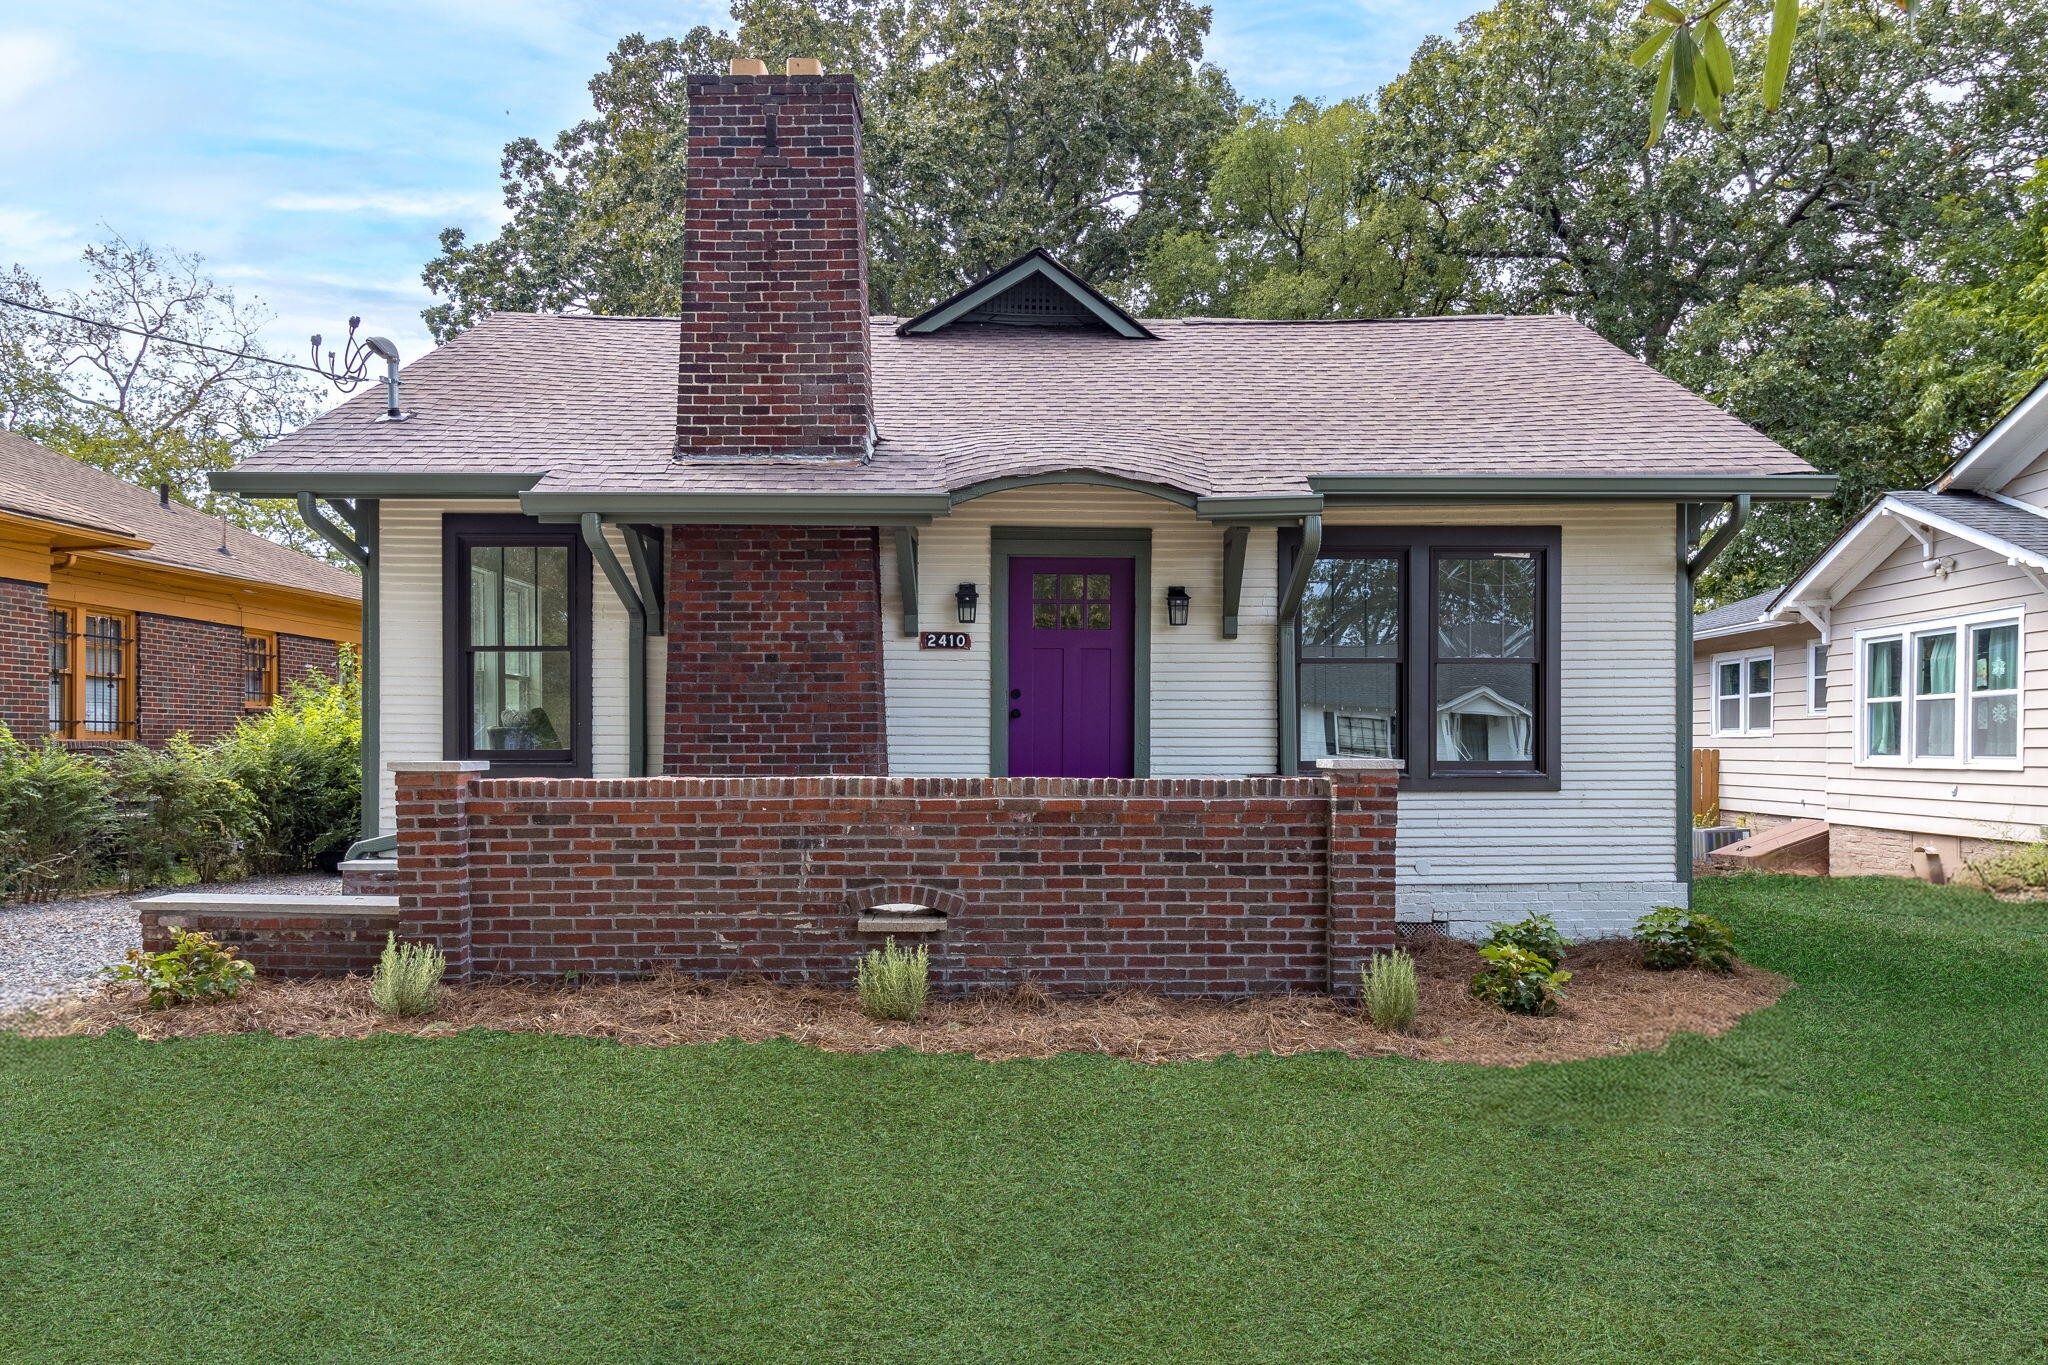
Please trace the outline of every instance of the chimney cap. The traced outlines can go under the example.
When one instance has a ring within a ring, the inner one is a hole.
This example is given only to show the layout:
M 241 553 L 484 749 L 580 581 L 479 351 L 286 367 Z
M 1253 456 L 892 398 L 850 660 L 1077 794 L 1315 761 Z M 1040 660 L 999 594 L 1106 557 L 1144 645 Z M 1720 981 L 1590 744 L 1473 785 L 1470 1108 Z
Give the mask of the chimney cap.
M 764 76 L 768 74 L 766 62 L 756 58 L 732 58 L 729 62 L 729 74 L 737 76 Z
M 821 59 L 812 57 L 789 57 L 785 63 L 785 75 L 790 76 L 824 76 L 824 64 Z

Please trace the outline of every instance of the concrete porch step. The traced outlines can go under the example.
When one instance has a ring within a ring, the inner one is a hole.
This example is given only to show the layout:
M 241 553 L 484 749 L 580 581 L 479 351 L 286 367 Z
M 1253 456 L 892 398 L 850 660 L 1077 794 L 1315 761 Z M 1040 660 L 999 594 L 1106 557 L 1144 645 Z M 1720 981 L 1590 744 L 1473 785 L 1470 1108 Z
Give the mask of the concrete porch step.
M 352 894 L 284 895 L 217 893 L 172 893 L 136 899 L 134 903 L 139 912 L 166 916 L 233 916 L 254 919 L 295 918 L 351 918 L 396 916 L 400 904 L 396 895 Z

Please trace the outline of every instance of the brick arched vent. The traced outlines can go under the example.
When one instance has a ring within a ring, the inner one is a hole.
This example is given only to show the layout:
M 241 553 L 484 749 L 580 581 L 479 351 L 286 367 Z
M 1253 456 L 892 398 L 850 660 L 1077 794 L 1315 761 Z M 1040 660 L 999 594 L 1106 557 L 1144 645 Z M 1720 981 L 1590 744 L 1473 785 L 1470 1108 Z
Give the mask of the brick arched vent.
M 965 900 L 958 893 L 920 882 L 902 881 L 866 885 L 849 890 L 844 899 L 845 908 L 856 914 L 868 914 L 880 911 L 882 907 L 919 906 L 925 912 L 951 917 L 965 909 Z

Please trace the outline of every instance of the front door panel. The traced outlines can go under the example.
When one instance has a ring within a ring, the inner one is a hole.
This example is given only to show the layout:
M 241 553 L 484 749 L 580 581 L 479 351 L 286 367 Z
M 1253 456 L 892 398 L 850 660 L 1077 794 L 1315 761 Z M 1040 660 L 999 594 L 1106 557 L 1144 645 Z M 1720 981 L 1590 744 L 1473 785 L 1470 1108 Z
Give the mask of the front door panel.
M 1125 777 L 1133 775 L 1132 727 L 1134 674 L 1133 561 L 1127 558 L 1017 558 L 1009 560 L 1008 611 L 1009 689 L 1009 774 L 1017 776 Z

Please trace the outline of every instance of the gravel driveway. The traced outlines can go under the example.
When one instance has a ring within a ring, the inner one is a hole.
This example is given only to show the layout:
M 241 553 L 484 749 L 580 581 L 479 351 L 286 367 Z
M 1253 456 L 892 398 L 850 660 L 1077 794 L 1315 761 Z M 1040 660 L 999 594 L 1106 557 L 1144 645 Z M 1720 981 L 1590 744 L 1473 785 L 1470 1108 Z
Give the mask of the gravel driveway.
M 130 894 L 106 894 L 66 901 L 0 906 L 0 1014 L 82 993 L 98 982 L 100 968 L 122 961 L 126 952 L 141 943 L 133 900 L 157 893 L 146 891 Z M 236 883 L 174 888 L 184 893 L 218 889 L 226 893 L 324 894 L 341 892 L 341 878 L 310 873 L 259 877 Z

